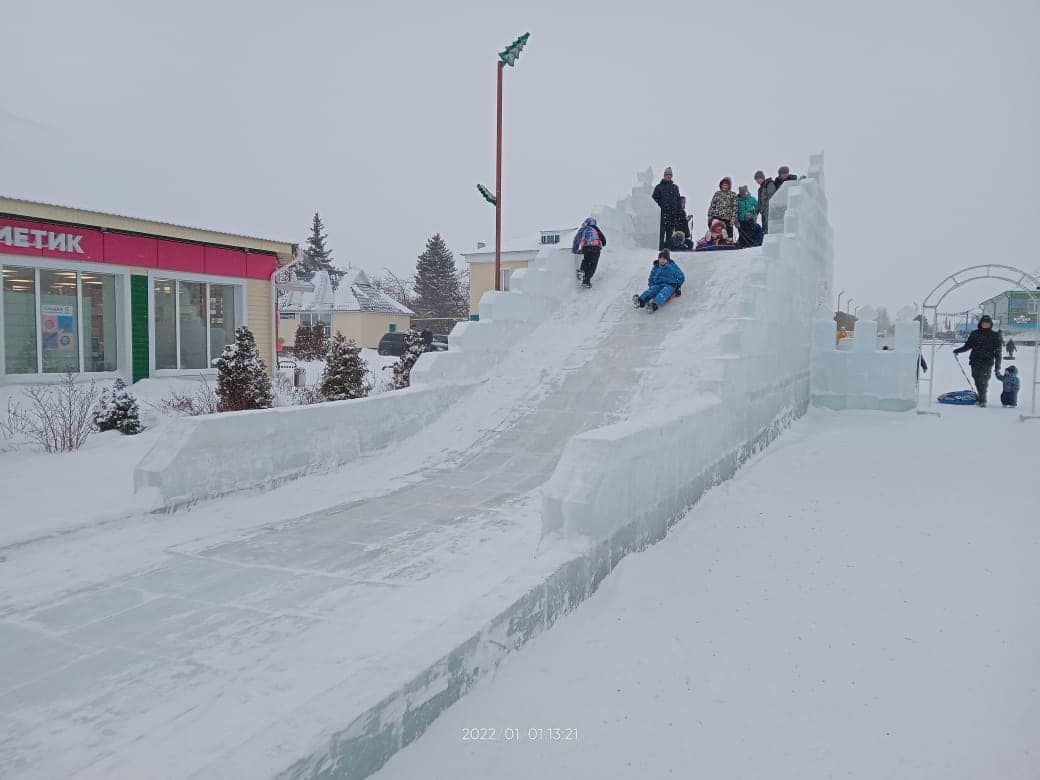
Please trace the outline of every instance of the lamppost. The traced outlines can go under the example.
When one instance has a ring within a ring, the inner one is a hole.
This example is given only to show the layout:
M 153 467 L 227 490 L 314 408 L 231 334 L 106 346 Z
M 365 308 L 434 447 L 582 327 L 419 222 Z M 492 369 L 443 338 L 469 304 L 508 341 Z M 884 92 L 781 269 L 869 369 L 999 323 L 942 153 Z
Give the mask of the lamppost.
M 514 66 L 522 50 L 530 37 L 530 33 L 525 33 L 516 39 L 498 54 L 497 71 L 497 131 L 496 154 L 495 225 L 495 290 L 499 291 L 501 287 L 501 215 L 502 203 L 501 196 L 503 101 L 503 75 L 505 65 Z
M 850 313 L 851 307 L 851 305 L 854 299 L 850 297 L 847 301 L 846 304 L 846 313 Z
M 844 295 L 845 291 L 843 290 L 838 293 L 836 311 L 840 312 L 841 310 L 840 306 L 841 304 L 841 297 Z

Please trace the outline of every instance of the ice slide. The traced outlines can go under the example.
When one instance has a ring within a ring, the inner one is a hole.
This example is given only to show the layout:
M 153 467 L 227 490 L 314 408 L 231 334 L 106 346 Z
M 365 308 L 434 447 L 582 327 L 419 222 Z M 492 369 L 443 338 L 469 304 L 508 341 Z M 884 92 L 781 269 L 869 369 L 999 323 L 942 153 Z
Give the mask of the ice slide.
M 9 669 L 0 717 L 6 725 L 0 762 L 15 777 L 128 777 L 164 774 L 183 777 L 368 777 L 502 659 L 590 594 L 623 555 L 662 536 L 677 507 L 726 473 L 804 407 L 808 354 L 807 328 L 816 298 L 828 285 L 829 241 L 821 168 L 815 179 L 790 188 L 787 227 L 759 250 L 676 256 L 687 276 L 684 295 L 653 315 L 631 307 L 630 295 L 643 287 L 655 251 L 625 247 L 626 225 L 605 223 L 611 242 L 590 291 L 578 290 L 567 252 L 546 252 L 511 292 L 490 296 L 486 321 L 472 326 L 456 368 L 468 364 L 474 380 L 440 416 L 396 449 L 372 456 L 328 477 L 370 495 L 298 517 L 275 517 L 246 533 L 207 534 L 173 545 L 161 563 L 144 571 L 101 571 L 91 586 L 8 611 L 0 625 L 10 657 L 27 660 L 32 670 Z M 536 325 L 522 317 L 527 304 L 542 312 Z M 616 503 L 590 501 L 590 489 Z M 432 361 L 425 378 L 437 382 Z

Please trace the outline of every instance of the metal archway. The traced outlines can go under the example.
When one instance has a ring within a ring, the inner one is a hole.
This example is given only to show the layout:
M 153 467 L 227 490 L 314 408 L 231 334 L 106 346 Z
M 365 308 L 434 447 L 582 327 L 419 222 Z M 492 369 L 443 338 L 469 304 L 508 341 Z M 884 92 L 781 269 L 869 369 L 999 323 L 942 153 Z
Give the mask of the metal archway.
M 987 280 L 999 280 L 1008 282 L 1023 291 L 1029 293 L 1034 303 L 1034 309 L 1037 313 L 1037 335 L 1034 339 L 1033 360 L 1033 376 L 1031 406 L 1031 415 L 1022 415 L 1023 420 L 1037 417 L 1037 387 L 1040 382 L 1037 372 L 1040 354 L 1040 278 L 1016 267 L 1001 264 L 989 263 L 964 268 L 946 277 L 926 296 L 921 307 L 921 313 L 925 319 L 931 314 L 934 329 L 937 318 L 939 305 L 954 291 L 974 281 Z M 931 346 L 931 355 L 933 370 L 929 371 L 928 409 L 918 413 L 937 414 L 931 410 L 934 398 L 934 366 L 936 346 L 934 337 Z M 922 326 L 922 352 L 923 348 L 924 330 Z

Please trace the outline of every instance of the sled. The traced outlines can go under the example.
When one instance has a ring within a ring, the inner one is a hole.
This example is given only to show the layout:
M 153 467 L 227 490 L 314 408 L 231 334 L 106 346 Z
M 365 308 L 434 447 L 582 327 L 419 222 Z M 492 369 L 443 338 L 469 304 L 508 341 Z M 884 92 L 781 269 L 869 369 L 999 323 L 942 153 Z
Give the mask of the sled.
M 952 391 L 939 395 L 937 399 L 939 403 L 953 405 L 975 405 L 978 401 L 978 397 L 974 390 L 965 389 L 961 390 Z

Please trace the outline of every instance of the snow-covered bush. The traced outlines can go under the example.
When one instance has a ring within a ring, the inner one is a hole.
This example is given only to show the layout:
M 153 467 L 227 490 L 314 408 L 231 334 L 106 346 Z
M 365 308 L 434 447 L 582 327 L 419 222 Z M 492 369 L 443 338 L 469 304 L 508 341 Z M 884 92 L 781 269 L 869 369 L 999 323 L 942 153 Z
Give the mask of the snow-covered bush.
M 186 416 L 198 416 L 216 413 L 219 409 L 219 399 L 210 386 L 204 375 L 200 375 L 201 385 L 198 390 L 190 394 L 174 391 L 166 398 L 156 404 L 150 405 L 162 414 L 176 414 Z
M 247 326 L 239 326 L 235 332 L 235 343 L 226 346 L 221 356 L 214 361 L 218 374 L 217 393 L 219 411 L 237 411 L 249 409 L 264 409 L 272 407 L 272 395 L 271 380 L 267 373 L 266 366 L 258 354 L 254 336 Z
M 317 386 L 296 387 L 292 379 L 283 374 L 277 374 L 272 381 L 273 405 L 277 407 L 310 405 L 322 402 L 326 400 Z
M 139 433 L 142 429 L 139 416 L 139 408 L 136 398 L 127 390 L 125 382 L 121 378 L 116 380 L 111 389 L 105 389 L 102 393 L 100 401 L 94 415 L 94 423 L 99 431 L 117 430 L 124 435 L 131 435 Z
M 410 371 L 425 350 L 425 346 L 420 334 L 416 331 L 412 330 L 406 334 L 406 348 L 404 353 L 393 367 L 393 382 L 395 390 L 410 387 Z
M 73 374 L 68 372 L 60 383 L 48 385 L 32 385 L 23 392 L 28 401 L 26 408 L 14 403 L 9 404 L 5 431 L 22 435 L 38 444 L 48 453 L 78 450 L 95 429 L 94 412 L 99 396 L 96 384 L 92 379 L 88 384 L 76 382 Z
M 328 354 L 322 378 L 321 392 L 326 400 L 342 400 L 366 397 L 371 389 L 371 385 L 367 380 L 368 368 L 366 362 L 361 358 L 359 346 L 352 340 L 347 340 L 342 334 L 337 332 Z

